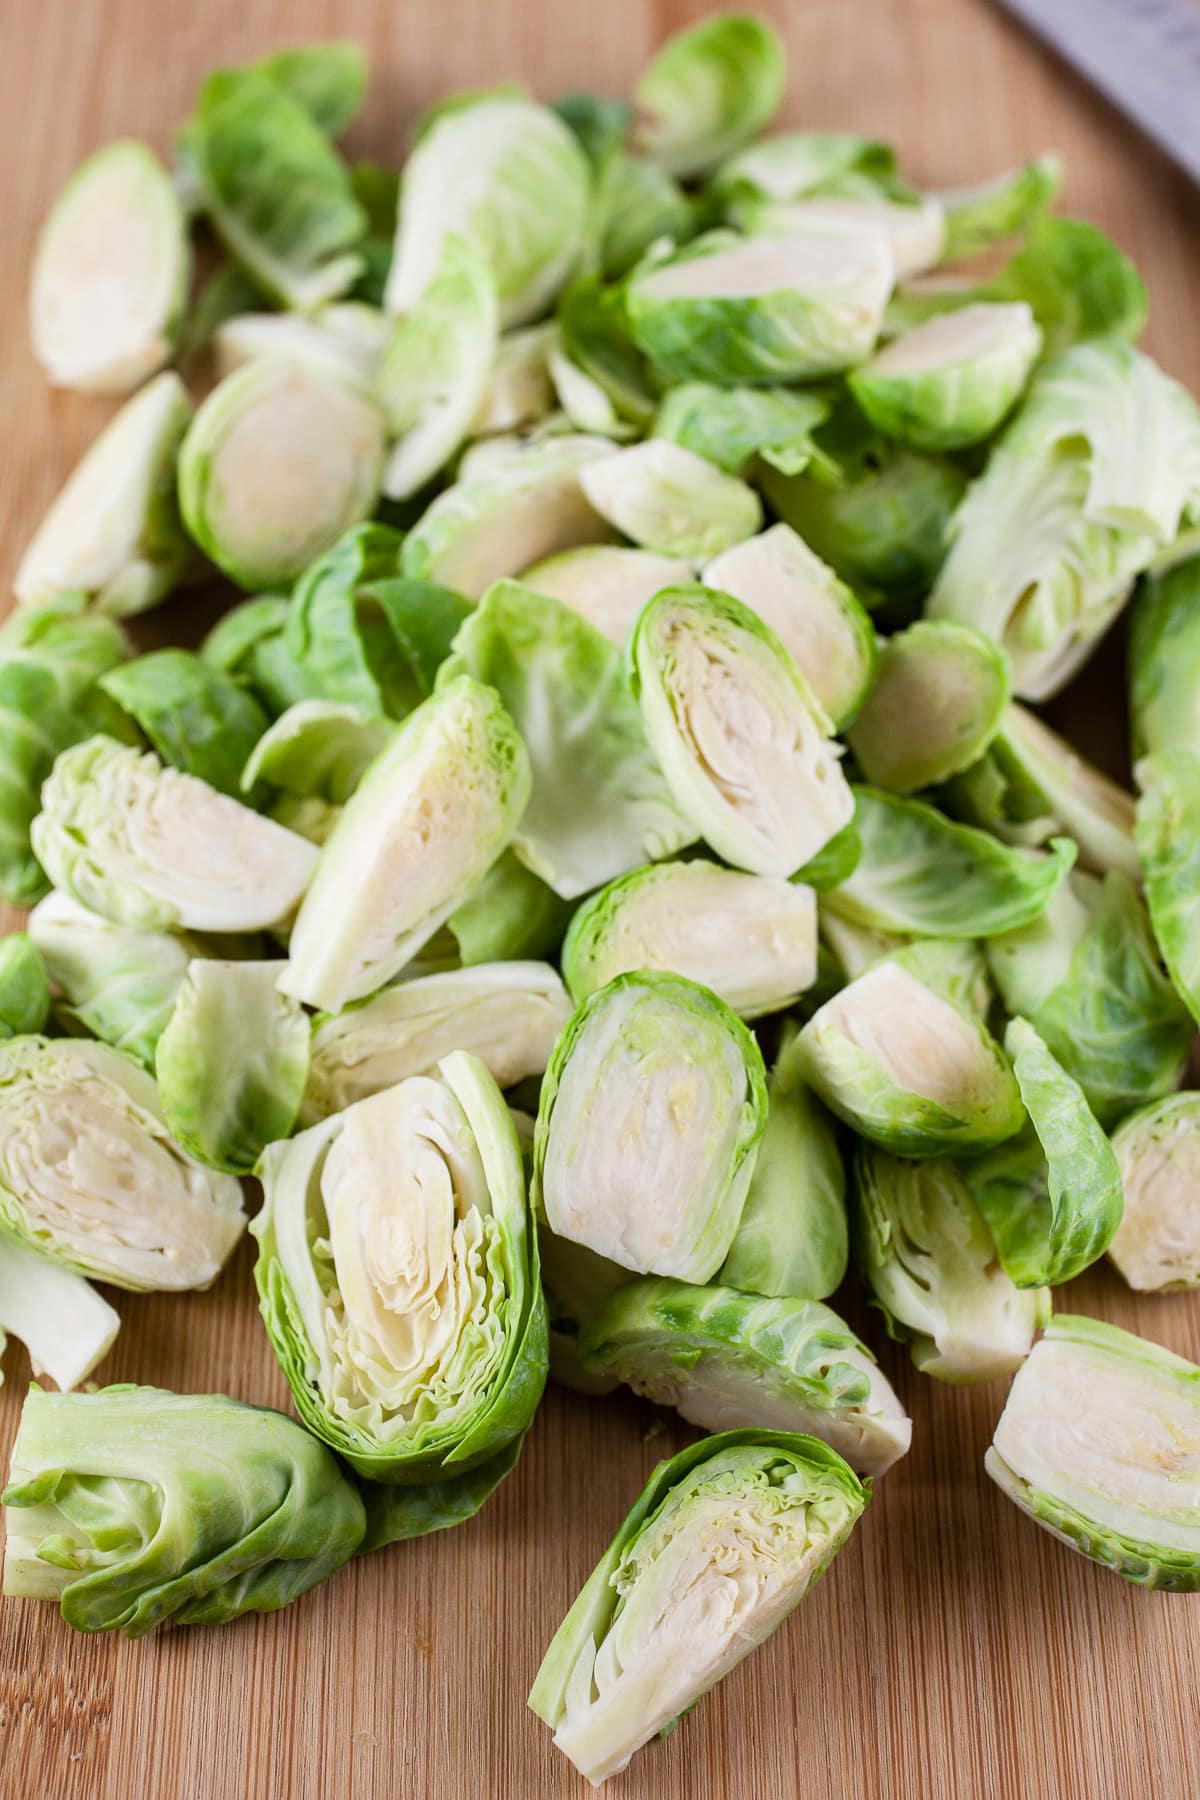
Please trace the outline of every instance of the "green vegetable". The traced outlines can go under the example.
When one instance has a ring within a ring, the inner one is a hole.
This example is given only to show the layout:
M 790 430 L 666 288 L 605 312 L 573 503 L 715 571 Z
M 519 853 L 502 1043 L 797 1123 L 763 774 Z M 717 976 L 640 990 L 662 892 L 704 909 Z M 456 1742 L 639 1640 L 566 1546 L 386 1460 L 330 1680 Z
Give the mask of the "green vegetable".
M 665 168 L 617 151 L 597 173 L 593 198 L 591 234 L 594 255 L 605 278 L 618 279 L 627 274 L 653 245 L 667 238 L 675 244 L 687 242 L 698 230 L 703 216 L 702 207 L 688 194 Z
M 1131 720 L 1136 758 L 1181 746 L 1200 749 L 1200 557 L 1192 557 L 1161 575 L 1150 577 L 1141 584 L 1131 609 L 1129 655 Z
M 755 136 L 771 120 L 782 100 L 786 78 L 785 51 L 777 31 L 755 14 L 719 13 L 669 37 L 639 77 L 633 95 L 636 110 L 633 139 L 636 149 L 678 176 L 693 177 L 713 168 Z
M 572 906 L 523 864 L 511 850 L 504 851 L 478 885 L 447 920 L 446 928 L 456 943 L 463 968 L 499 961 L 539 959 L 556 955 L 572 914 Z
M 824 466 L 812 432 L 829 417 L 829 404 L 817 395 L 780 388 L 722 387 L 697 380 L 673 388 L 665 395 L 654 418 L 653 435 L 672 441 L 734 475 L 743 475 L 756 456 L 786 474 L 794 474 L 811 464 Z
M 910 192 L 895 178 L 895 151 L 887 144 L 848 132 L 793 132 L 774 135 L 744 149 L 725 162 L 710 181 L 711 192 L 730 214 L 746 202 L 760 200 L 787 203 L 815 194 L 872 196 Z
M 361 45 L 351 41 L 335 41 L 285 49 L 263 58 L 252 66 L 257 73 L 267 77 L 302 105 L 322 131 L 331 138 L 339 137 L 360 111 L 365 97 L 367 75 L 365 54 Z
M 584 493 L 597 513 L 643 548 L 666 556 L 691 559 L 711 557 L 752 535 L 762 525 L 762 507 L 752 488 L 678 445 L 663 439 L 652 439 L 586 464 L 579 477 Z
M 32 938 L 24 933 L 14 933 L 0 939 L 0 1040 L 39 1032 L 44 1029 L 50 1010 L 50 995 L 47 969 L 40 950 Z
M 880 653 L 878 672 L 847 739 L 866 778 L 877 786 L 903 795 L 934 785 L 971 766 L 985 752 L 999 728 L 1009 696 L 1009 666 L 1004 652 L 972 627 L 923 619 L 887 640 Z
M 946 238 L 944 253 L 947 260 L 956 260 L 976 253 L 994 242 L 1019 235 L 1037 222 L 1058 194 L 1063 174 L 1060 158 L 1048 152 L 1011 171 L 974 185 L 942 191 L 938 196 L 945 210 Z
M 619 545 L 589 545 L 557 554 L 525 570 L 520 578 L 522 585 L 568 606 L 619 648 L 623 648 L 642 608 L 661 589 L 691 580 L 692 566 L 688 561 Z
M 397 729 L 390 721 L 370 716 L 354 705 L 324 700 L 304 700 L 289 708 L 257 740 L 241 774 L 241 788 L 248 793 L 261 781 L 299 799 L 317 798 L 339 807 L 348 800 L 372 762 L 389 745 Z
M 140 728 L 162 760 L 183 772 L 198 777 L 222 793 L 238 795 L 242 766 L 268 725 L 267 716 L 254 697 L 233 679 L 191 651 L 167 648 L 139 657 L 102 675 L 98 685 Z
M 860 239 L 872 245 L 881 239 L 889 257 L 893 280 L 904 279 L 936 264 L 944 253 L 945 223 L 940 201 L 912 193 L 886 194 L 864 191 L 845 194 L 811 195 L 791 204 L 745 203 L 732 208 L 735 224 L 750 234 L 829 236 Z
M 1200 862 L 1200 747 L 1181 746 L 1157 752 L 1139 763 L 1136 772 L 1142 792 L 1137 805 L 1136 840 L 1144 874 L 1147 905 L 1156 938 L 1176 990 L 1194 1018 L 1200 1023 L 1200 880 L 1196 871 Z
M 377 383 L 390 334 L 390 321 L 378 310 L 353 301 L 323 306 L 313 314 L 243 311 L 219 323 L 212 334 L 216 373 L 221 380 L 252 361 L 268 358 L 289 358 L 303 364 L 327 366 L 331 374 L 371 387 Z
M 416 1486 L 401 1486 L 372 1482 L 364 1484 L 361 1491 L 368 1527 L 357 1552 L 361 1555 L 391 1543 L 405 1541 L 464 1523 L 476 1514 L 516 1464 L 523 1440 L 518 1437 L 488 1462 L 466 1474 Z
M 10 1334 L 25 1343 L 35 1377 L 46 1373 L 63 1392 L 82 1384 L 105 1357 L 119 1332 L 120 1320 L 114 1309 L 79 1276 L 6 1238 L 0 1236 L 0 1357 Z
M 1124 1199 L 1124 1214 L 1107 1252 L 1129 1287 L 1152 1292 L 1200 1286 L 1200 1094 L 1186 1092 L 1169 1094 L 1127 1116 L 1113 1134 L 1112 1144 L 1120 1172 Z
M 1008 304 L 976 304 L 933 319 L 893 339 L 869 361 L 851 371 L 847 384 L 868 419 L 882 432 L 927 450 L 955 450 L 989 437 L 1016 402 L 1041 351 L 1042 335 L 1027 304 Z
M 511 432 L 538 424 L 551 412 L 555 397 L 548 366 L 549 353 L 556 336 L 556 328 L 552 323 L 514 330 L 502 335 L 495 349 L 480 404 L 472 424 L 472 436 Z

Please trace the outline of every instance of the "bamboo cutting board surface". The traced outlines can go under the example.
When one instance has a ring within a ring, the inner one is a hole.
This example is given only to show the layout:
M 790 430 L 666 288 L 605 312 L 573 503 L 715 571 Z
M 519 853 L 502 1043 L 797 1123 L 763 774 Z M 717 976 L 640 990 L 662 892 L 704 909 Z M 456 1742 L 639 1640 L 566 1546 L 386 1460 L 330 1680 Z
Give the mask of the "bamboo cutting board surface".
M 534 1800 L 589 1792 L 524 1705 L 543 1648 L 655 1462 L 691 1436 L 632 1398 L 590 1402 L 550 1389 L 514 1475 L 471 1525 L 369 1557 L 280 1615 L 128 1642 L 76 1636 L 45 1605 L 0 1603 L 0 1795 L 73 1800 L 318 1800 Z M 884 1481 L 854 1538 L 790 1623 L 610 1789 L 617 1800 L 778 1800 L 851 1795 L 857 1800 L 1186 1800 L 1200 1793 L 1200 1599 L 1143 1593 L 1067 1552 L 1019 1515 L 982 1474 L 982 1456 L 1004 1399 L 1004 1383 L 959 1391 L 919 1378 L 850 1292 L 838 1302 L 869 1336 L 914 1418 L 914 1450 Z M 371 54 L 370 104 L 347 141 L 353 153 L 398 160 L 411 116 L 440 90 L 522 76 L 544 97 L 584 85 L 623 94 L 662 35 L 713 8 L 680 0 L 163 0 L 0 0 L 0 166 L 4 171 L 0 313 L 0 595 L 35 522 L 111 406 L 49 390 L 27 351 L 24 292 L 33 232 L 79 158 L 117 135 L 142 135 L 165 152 L 203 74 L 285 44 L 347 34 Z M 982 0 L 759 0 L 790 42 L 791 82 L 784 123 L 861 130 L 898 142 L 906 172 L 933 186 L 984 176 L 1048 146 L 1067 158 L 1066 210 L 1096 220 L 1135 257 L 1151 288 L 1150 350 L 1200 392 L 1200 199 L 1135 132 Z M 246 1247 L 208 1295 L 118 1298 L 124 1327 L 102 1375 L 286 1406 L 287 1391 L 259 1326 Z M 1200 1297 L 1133 1298 L 1106 1267 L 1077 1281 L 1060 1303 L 1134 1329 L 1200 1361 Z M 1119 768 L 1124 721 L 1113 653 L 1063 707 L 1084 746 Z M 0 1401 L 0 1454 L 6 1463 L 29 1365 L 14 1344 Z M 197 631 L 189 598 L 142 623 L 144 645 Z

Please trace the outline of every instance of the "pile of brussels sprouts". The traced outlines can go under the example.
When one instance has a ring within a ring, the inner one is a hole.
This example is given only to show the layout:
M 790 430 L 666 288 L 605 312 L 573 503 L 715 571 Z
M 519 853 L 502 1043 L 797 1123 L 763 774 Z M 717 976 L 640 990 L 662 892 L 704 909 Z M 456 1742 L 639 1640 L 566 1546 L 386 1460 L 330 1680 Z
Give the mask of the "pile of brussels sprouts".
M 420 121 L 402 178 L 334 148 L 364 96 L 363 58 L 349 44 L 286 52 L 205 82 L 167 170 L 143 143 L 114 143 L 75 174 L 44 228 L 33 273 L 33 345 L 53 382 L 128 397 L 61 491 L 24 555 L 0 645 L 0 890 L 32 916 L 0 949 L 0 1319 L 62 1390 L 27 1397 L 7 1489 L 6 1593 L 52 1600 L 82 1630 L 218 1620 L 286 1604 L 356 1553 L 468 1519 L 513 1467 L 548 1375 L 595 1395 L 624 1383 L 712 1433 L 658 1468 L 555 1636 L 530 1698 L 565 1753 L 597 1783 L 673 1722 L 798 1603 L 910 1441 L 911 1423 L 868 1348 L 828 1306 L 851 1257 L 886 1326 L 930 1377 L 962 1383 L 1015 1375 L 986 1468 L 1022 1510 L 1077 1549 L 1145 1586 L 1200 1587 L 1200 1368 L 1101 1322 L 1051 1312 L 1052 1291 L 1106 1254 L 1137 1290 L 1200 1286 L 1200 1094 L 1180 1090 L 1200 1011 L 1200 410 L 1133 342 L 1146 310 L 1136 270 L 1096 228 L 1051 213 L 1060 173 L 1050 156 L 976 189 L 920 193 L 881 143 L 843 132 L 758 137 L 785 86 L 780 43 L 756 18 L 720 14 L 668 42 L 625 103 L 579 93 L 546 107 L 514 85 L 447 98 Z M 88 1278 L 138 1291 L 207 1287 L 241 1238 L 248 1174 L 266 1194 L 252 1223 L 261 1314 L 302 1423 L 227 1399 L 130 1386 L 75 1392 L 111 1346 L 119 1320 Z M 1061 690 L 1129 600 L 1136 801 L 1028 710 Z M 214 572 L 245 591 L 200 646 L 137 654 L 121 622 Z M 193 296 L 192 236 L 224 254 Z

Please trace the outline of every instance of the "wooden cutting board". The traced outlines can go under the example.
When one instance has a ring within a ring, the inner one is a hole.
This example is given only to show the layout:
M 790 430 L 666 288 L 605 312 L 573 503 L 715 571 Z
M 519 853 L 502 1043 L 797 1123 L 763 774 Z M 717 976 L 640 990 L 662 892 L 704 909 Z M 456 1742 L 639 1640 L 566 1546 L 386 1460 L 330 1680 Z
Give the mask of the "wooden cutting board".
M 365 1559 L 281 1615 L 129 1642 L 75 1636 L 46 1605 L 0 1603 L 0 1794 L 24 1799 L 321 1800 L 530 1800 L 588 1792 L 524 1703 L 543 1648 L 653 1465 L 691 1435 L 632 1399 L 591 1402 L 550 1390 L 514 1476 L 468 1527 Z M 1186 1800 L 1200 1793 L 1200 1599 L 1143 1593 L 1069 1553 L 1025 1521 L 984 1477 L 981 1458 L 1004 1399 L 1003 1383 L 958 1391 L 918 1377 L 850 1292 L 839 1302 L 869 1335 L 915 1420 L 913 1453 L 882 1483 L 857 1535 L 788 1626 L 609 1789 L 620 1800 L 807 1800 L 820 1795 L 940 1800 Z M 285 44 L 348 34 L 370 51 L 371 101 L 349 140 L 353 152 L 398 161 L 413 113 L 443 89 L 521 77 L 546 98 L 576 86 L 623 93 L 661 36 L 712 7 L 620 0 L 0 0 L 0 235 L 0 594 L 36 519 L 110 411 L 108 403 L 51 392 L 27 351 L 24 291 L 33 233 L 60 184 L 82 156 L 116 135 L 142 135 L 164 152 L 205 72 Z M 785 123 L 862 130 L 898 143 L 906 172 L 932 186 L 984 176 L 1048 146 L 1067 158 L 1066 208 L 1109 229 L 1145 272 L 1152 298 L 1148 348 L 1200 392 L 1200 198 L 1109 109 L 982 0 L 759 0 L 789 38 L 792 74 Z M 103 1376 L 285 1405 L 288 1396 L 259 1324 L 245 1252 L 208 1295 L 119 1298 L 124 1327 Z M 1134 1329 L 1200 1361 L 1200 1298 L 1133 1298 L 1106 1266 L 1074 1283 L 1062 1303 Z M 1113 652 L 1063 706 L 1078 739 L 1120 767 L 1124 714 Z M 13 1345 L 0 1404 L 0 1454 L 6 1462 L 29 1367 Z M 195 633 L 188 598 L 143 622 L 145 645 Z

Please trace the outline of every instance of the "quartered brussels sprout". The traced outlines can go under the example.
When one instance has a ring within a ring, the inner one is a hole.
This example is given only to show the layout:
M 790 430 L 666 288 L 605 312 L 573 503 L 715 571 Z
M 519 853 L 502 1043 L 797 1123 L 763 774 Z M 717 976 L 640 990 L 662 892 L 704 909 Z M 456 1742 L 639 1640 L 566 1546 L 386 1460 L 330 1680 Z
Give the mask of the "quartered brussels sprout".
M 510 840 L 528 800 L 531 783 L 528 754 L 495 692 L 463 675 L 447 684 L 410 716 L 358 785 L 325 845 L 292 932 L 282 990 L 309 1005 L 332 1011 L 373 992 L 400 972 L 475 887 Z
M 746 237 L 723 231 L 707 234 L 665 260 L 653 253 L 629 278 L 625 302 L 636 341 L 662 376 L 671 379 L 709 381 L 722 386 L 802 381 L 843 369 L 867 356 L 875 344 L 894 277 L 893 257 L 883 230 L 846 233 L 816 231 Z
M 246 1224 L 240 1187 L 232 1177 L 211 1173 L 182 1152 L 168 1135 L 153 1079 L 126 1057 L 104 1044 L 23 1036 L 0 1044 L 0 1231 L 77 1273 L 134 1290 L 178 1290 L 210 1286 L 234 1248 Z
M 734 597 L 694 585 L 666 589 L 646 606 L 636 627 L 629 653 L 648 737 L 679 805 L 717 852 L 729 862 L 753 873 L 788 877 L 801 869 L 851 820 L 855 806 L 824 711 L 773 630 Z
M 546 1379 L 546 1313 L 538 1278 L 538 1256 L 515 1132 L 500 1091 L 479 1059 L 458 1051 L 440 1061 L 435 1075 L 408 1078 L 265 1152 L 259 1168 L 267 1202 L 253 1225 L 260 1249 L 255 1271 L 263 1317 L 303 1422 L 366 1477 L 409 1483 L 461 1474 L 488 1462 L 525 1431 Z
M 53 883 L 84 906 L 119 924 L 141 929 L 181 928 L 202 931 L 247 931 L 282 923 L 296 908 L 314 870 L 317 855 L 308 843 L 192 776 L 162 765 L 156 757 L 100 734 L 61 753 L 42 791 L 42 811 L 32 823 L 32 847 Z
M 895 338 L 867 362 L 850 372 L 849 386 L 865 415 L 884 433 L 926 449 L 954 451 L 989 436 L 1015 404 L 1040 353 L 1043 339 L 1029 306 L 1019 302 L 1010 305 L 978 303 L 931 320 Z
M 636 150 L 678 176 L 693 177 L 707 172 L 750 141 L 772 119 L 782 100 L 786 78 L 785 51 L 778 33 L 764 20 L 752 14 L 719 13 L 675 34 L 658 50 L 632 92 L 636 110 L 632 139 Z
M 556 325 L 548 323 L 504 333 L 497 343 L 477 411 L 471 425 L 470 436 L 481 437 L 520 430 L 537 424 L 551 413 L 556 399 L 549 369 L 549 352 L 557 337 Z
M 36 943 L 25 933 L 13 933 L 0 939 L 0 1040 L 39 1032 L 44 1029 L 50 1010 L 50 992 L 46 964 Z
M 130 1638 L 143 1635 L 161 1622 L 217 1624 L 246 1613 L 276 1611 L 336 1571 L 356 1550 L 365 1531 L 362 1500 L 327 1449 L 281 1413 L 218 1395 L 184 1395 L 128 1384 L 75 1395 L 45 1393 L 34 1386 L 25 1401 L 3 1500 L 6 1522 L 4 1594 L 58 1603 L 65 1622 L 88 1633 L 122 1628 Z
M 1130 707 L 1134 753 L 1137 758 L 1181 745 L 1200 748 L 1200 556 L 1193 556 L 1161 575 L 1147 579 L 1137 592 L 1130 616 Z
M 188 396 L 177 375 L 166 371 L 135 395 L 107 425 L 69 477 L 26 548 L 14 578 L 14 591 L 21 604 L 42 604 L 83 591 L 100 611 L 119 616 L 141 612 L 161 600 L 187 573 L 196 553 L 182 530 L 176 496 L 176 458 L 192 415 Z
M 571 1017 L 571 1003 L 557 972 L 545 963 L 512 961 L 486 964 L 404 980 L 337 1014 L 319 1016 L 313 1028 L 310 1068 L 301 1111 L 302 1123 L 309 1125 L 406 1079 L 433 1074 L 442 1058 L 461 1048 L 480 1060 L 503 1089 L 545 1071 L 558 1037 Z
M 555 555 L 526 569 L 520 576 L 521 585 L 566 604 L 620 649 L 624 646 L 644 604 L 663 588 L 689 581 L 693 572 L 690 561 L 621 545 L 589 545 Z
M 899 1156 L 920 1157 L 981 1150 L 1012 1137 L 1025 1119 L 1020 1094 L 1008 1062 L 980 1019 L 969 1007 L 927 984 L 892 957 L 873 966 L 825 1003 L 799 1035 L 799 1072 L 827 1105 L 863 1136 Z
M 911 1443 L 911 1421 L 868 1350 L 835 1313 L 817 1301 L 751 1297 L 728 1287 L 702 1287 L 662 1278 L 646 1278 L 623 1285 L 591 1316 L 580 1335 L 579 1351 L 585 1370 L 615 1375 L 641 1395 L 676 1409 L 684 1419 L 710 1432 L 740 1425 L 810 1433 L 828 1443 L 860 1474 L 880 1475 L 905 1454 Z
M 1113 1133 L 1112 1144 L 1121 1175 L 1124 1203 L 1123 1218 L 1108 1248 L 1108 1255 L 1128 1285 L 1135 1290 L 1152 1292 L 1200 1286 L 1200 1093 L 1172 1093 L 1129 1115 Z
M 914 1162 L 890 1156 L 869 1145 L 860 1145 L 855 1153 L 853 1227 L 855 1259 L 892 1336 L 909 1342 L 914 1363 L 920 1371 L 952 1383 L 984 1381 L 1014 1372 L 1030 1352 L 1036 1331 L 1050 1320 L 1051 1301 L 1047 1290 L 1020 1291 L 998 1263 L 990 1231 L 961 1172 L 948 1160 Z
M 668 1731 L 699 1698 L 769 1635 L 798 1604 L 850 1534 L 869 1497 L 870 1485 L 859 1480 L 837 1453 L 811 1436 L 750 1428 L 704 1439 L 659 1465 L 551 1642 L 528 1702 L 555 1734 L 555 1744 L 595 1786 L 626 1766 L 634 1752 L 658 1732 Z
M 179 331 L 189 283 L 190 253 L 184 214 L 171 179 L 147 145 L 126 139 L 106 146 L 87 160 L 71 177 L 42 228 L 35 254 L 30 295 L 30 321 L 34 353 L 53 385 L 91 392 L 118 394 L 131 392 L 170 359 Z
M 355 382 L 319 364 L 275 357 L 249 364 L 221 382 L 205 400 L 189 429 L 180 453 L 178 495 L 188 529 L 207 554 L 242 587 L 253 590 L 289 584 L 348 529 L 372 511 L 379 495 L 384 448 L 382 416 L 371 397 Z
M 302 701 L 289 708 L 260 736 L 241 772 L 240 787 L 250 793 L 261 781 L 299 799 L 318 798 L 338 808 L 349 799 L 369 766 L 393 739 L 397 728 L 390 720 L 372 717 L 355 705 L 315 699 Z
M 733 1242 L 766 1120 L 767 1094 L 761 1053 L 746 1028 L 715 994 L 673 974 L 637 972 L 620 976 L 585 1001 L 560 1037 L 542 1086 L 534 1154 L 534 1200 L 552 1231 L 628 1269 L 703 1283 L 716 1275 Z
M 4 1237 L 0 1237 L 0 1357 L 11 1334 L 25 1344 L 34 1376 L 48 1375 L 63 1392 L 81 1385 L 105 1357 L 119 1333 L 119 1314 L 80 1276 Z
M 788 475 L 811 465 L 827 467 L 813 433 L 829 416 L 829 403 L 819 396 L 782 387 L 723 387 L 707 382 L 686 382 L 667 391 L 653 420 L 653 435 L 676 443 L 735 475 L 743 475 L 756 457 Z
M 1062 183 L 1062 160 L 1053 153 L 1046 153 L 1017 168 L 983 182 L 940 191 L 938 196 L 945 214 L 946 228 L 945 257 L 951 261 L 971 255 L 993 243 L 1022 234 L 1052 203 Z
M 745 1020 L 785 1009 L 812 984 L 816 975 L 816 902 L 811 889 L 779 878 L 746 874 L 700 859 L 649 866 L 630 872 L 592 895 L 575 913 L 562 952 L 563 973 L 577 1003 L 620 974 L 641 969 L 672 971 L 711 989 Z
M 705 584 L 732 595 L 761 617 L 779 638 L 835 727 L 844 726 L 858 713 L 876 675 L 876 637 L 868 615 L 851 590 L 816 556 L 790 526 L 780 523 L 722 553 L 704 569 Z
M 454 233 L 476 248 L 490 267 L 495 282 L 502 328 L 520 325 L 543 314 L 572 271 L 584 243 L 588 219 L 589 172 L 586 158 L 571 130 L 551 111 L 515 93 L 484 94 L 441 111 L 421 136 L 405 168 L 392 264 L 385 292 L 388 311 L 407 314 L 424 295 L 440 263 L 445 239 Z
M 1146 898 L 1154 933 L 1174 986 L 1195 1020 L 1200 1023 L 1200 747 L 1180 746 L 1159 752 L 1139 762 L 1136 773 L 1142 792 L 1137 804 L 1136 840 L 1144 874 Z
M 872 240 L 881 234 L 890 253 L 894 280 L 906 279 L 938 263 L 944 251 L 945 223 L 942 207 L 935 197 L 890 198 L 879 193 L 852 193 L 848 195 L 809 196 L 789 205 L 744 203 L 733 208 L 735 222 L 749 233 L 857 236 Z
M 988 1474 L 1025 1513 L 1065 1544 L 1143 1587 L 1193 1593 L 1200 1585 L 1200 1487 L 1195 1446 L 1200 1436 L 1200 1368 L 1154 1343 L 1097 1320 L 1061 1314 L 1054 1319 L 1015 1380 L 984 1463 Z
M 580 485 L 597 513 L 643 548 L 670 558 L 705 559 L 752 535 L 762 524 L 762 506 L 752 488 L 682 447 L 662 439 L 652 439 L 586 465 L 580 472 Z
M 235 679 L 191 651 L 166 647 L 118 666 L 100 677 L 98 687 L 134 722 L 163 761 L 227 794 L 238 795 L 242 768 L 268 724 L 267 715 L 256 699 Z
M 303 364 L 327 364 L 334 373 L 369 387 L 376 382 L 391 331 L 391 320 L 376 308 L 356 301 L 329 304 L 313 314 L 242 311 L 221 322 L 212 333 L 217 378 L 222 379 L 249 363 L 266 358 L 290 357 Z
M 999 728 L 1009 696 L 1009 666 L 1003 650 L 972 627 L 944 621 L 919 621 L 886 641 L 881 649 L 877 675 L 847 738 L 868 782 L 897 793 L 908 794 L 938 783 L 971 766 L 985 752 Z

